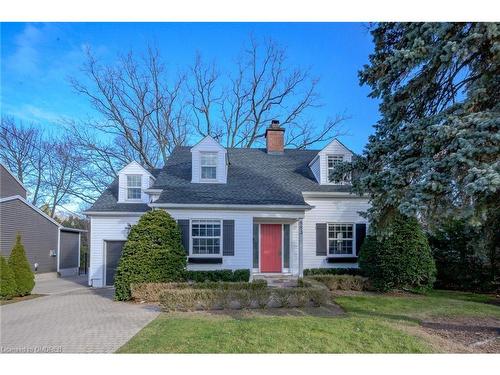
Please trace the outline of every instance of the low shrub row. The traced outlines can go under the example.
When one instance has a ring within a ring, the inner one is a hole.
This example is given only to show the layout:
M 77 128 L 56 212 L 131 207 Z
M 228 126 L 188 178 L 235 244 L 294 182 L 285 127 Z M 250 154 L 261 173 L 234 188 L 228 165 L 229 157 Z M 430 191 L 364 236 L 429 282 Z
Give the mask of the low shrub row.
M 217 282 L 221 281 L 226 282 L 248 282 L 250 278 L 250 269 L 240 269 L 238 270 L 225 270 L 203 271 L 186 271 L 186 278 L 188 281 L 199 282 L 207 282 L 205 281 Z
M 314 280 L 301 281 L 301 287 L 291 288 L 268 288 L 266 281 L 261 280 L 250 283 L 238 282 L 234 283 L 230 282 L 182 283 L 153 283 L 133 284 L 131 290 L 134 299 L 150 302 L 159 302 L 161 307 L 165 311 L 208 310 L 217 309 L 268 308 L 291 307 L 318 306 L 325 304 L 328 299 L 328 289 L 322 284 Z
M 313 268 L 311 269 L 305 269 L 303 273 L 304 273 L 304 276 L 323 275 L 344 275 L 363 276 L 363 273 L 361 269 L 357 268 Z
M 368 279 L 360 276 L 346 275 L 316 275 L 312 276 L 309 276 L 308 279 L 312 279 L 317 281 L 323 284 L 330 290 L 343 290 L 360 291 L 364 290 L 369 289 Z
M 139 283 L 131 285 L 131 295 L 134 300 L 152 302 L 159 302 L 161 294 L 165 291 L 191 289 L 196 290 L 200 289 L 207 290 L 219 290 L 223 291 L 234 290 L 252 290 L 267 289 L 267 282 L 264 280 L 256 280 L 250 283 L 246 282 L 212 282 L 212 281 L 196 283 Z

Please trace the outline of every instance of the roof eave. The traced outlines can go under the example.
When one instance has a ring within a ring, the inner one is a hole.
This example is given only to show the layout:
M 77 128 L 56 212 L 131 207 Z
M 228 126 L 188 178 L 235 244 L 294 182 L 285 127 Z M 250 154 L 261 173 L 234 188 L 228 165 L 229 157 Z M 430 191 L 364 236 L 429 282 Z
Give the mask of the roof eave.
M 301 205 L 268 205 L 224 204 L 196 204 L 174 203 L 150 203 L 149 206 L 153 208 L 174 208 L 197 209 L 227 210 L 266 210 L 289 211 L 300 211 L 309 210 L 313 207 L 307 204 Z

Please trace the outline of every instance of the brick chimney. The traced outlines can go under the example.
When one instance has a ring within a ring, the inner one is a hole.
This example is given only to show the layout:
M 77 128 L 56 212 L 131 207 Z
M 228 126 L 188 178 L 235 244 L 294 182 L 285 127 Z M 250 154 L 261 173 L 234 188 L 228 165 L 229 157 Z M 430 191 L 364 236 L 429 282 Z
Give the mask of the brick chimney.
M 272 154 L 279 154 L 284 152 L 284 133 L 285 129 L 280 126 L 279 120 L 272 120 L 271 125 L 266 131 L 266 143 L 267 153 Z

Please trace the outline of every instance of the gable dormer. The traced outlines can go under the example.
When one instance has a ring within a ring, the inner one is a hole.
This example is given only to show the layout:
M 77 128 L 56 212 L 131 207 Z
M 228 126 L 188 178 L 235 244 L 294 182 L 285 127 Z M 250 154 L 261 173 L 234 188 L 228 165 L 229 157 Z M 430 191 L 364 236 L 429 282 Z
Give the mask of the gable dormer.
M 133 161 L 118 172 L 119 183 L 118 196 L 118 203 L 148 203 L 150 199 L 148 194 L 144 191 L 151 186 L 154 180 L 154 176 L 137 162 Z
M 227 179 L 227 150 L 210 136 L 206 136 L 197 144 L 191 148 L 192 158 L 192 183 L 226 183 Z
M 333 139 L 328 145 L 323 148 L 311 162 L 309 166 L 315 177 L 318 183 L 323 184 L 340 185 L 344 185 L 349 183 L 348 179 L 341 181 L 334 181 L 329 179 L 330 171 L 334 169 L 336 164 L 339 164 L 343 162 L 351 162 L 352 160 L 353 152 L 346 147 L 339 141 L 337 139 Z

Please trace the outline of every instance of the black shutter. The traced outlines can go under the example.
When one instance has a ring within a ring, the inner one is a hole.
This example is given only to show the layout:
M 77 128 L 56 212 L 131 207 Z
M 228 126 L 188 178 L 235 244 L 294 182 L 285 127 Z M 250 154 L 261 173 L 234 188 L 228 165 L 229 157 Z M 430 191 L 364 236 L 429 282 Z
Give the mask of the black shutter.
M 234 220 L 223 220 L 223 255 L 226 256 L 234 256 L 234 224 L 235 226 Z
M 259 268 L 259 224 L 253 224 L 253 268 Z
M 189 230 L 190 232 L 190 221 L 185 219 L 183 220 L 178 220 L 178 225 L 181 231 L 182 244 L 186 252 L 186 254 L 189 254 L 190 235 Z
M 356 234 L 356 255 L 359 255 L 362 244 L 366 236 L 366 224 L 362 223 L 358 223 L 360 224 L 356 224 L 356 230 L 355 228 Z
M 285 224 L 283 225 L 283 229 L 284 235 L 283 233 L 284 239 L 284 248 L 283 263 L 284 263 L 283 267 L 285 268 L 289 268 L 290 266 L 290 224 Z
M 326 256 L 327 254 L 327 224 L 325 223 L 316 223 L 316 255 L 319 256 Z

